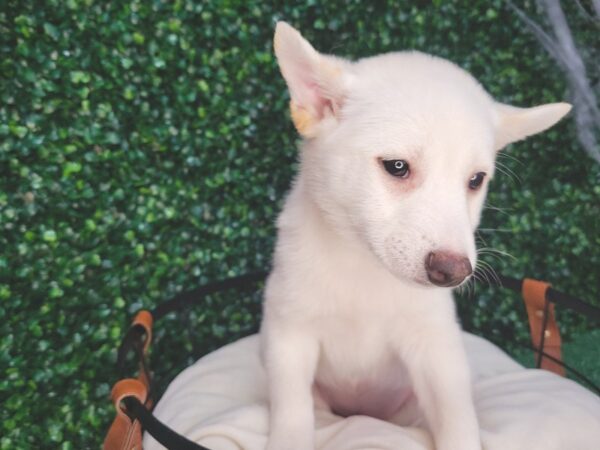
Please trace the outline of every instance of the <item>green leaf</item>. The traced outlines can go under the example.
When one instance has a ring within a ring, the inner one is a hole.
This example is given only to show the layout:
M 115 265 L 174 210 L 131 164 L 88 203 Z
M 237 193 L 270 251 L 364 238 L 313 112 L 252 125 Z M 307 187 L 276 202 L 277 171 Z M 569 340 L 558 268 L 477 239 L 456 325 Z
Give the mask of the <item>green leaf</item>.
M 75 173 L 79 173 L 82 169 L 82 167 L 80 163 L 76 162 L 68 162 L 64 165 L 63 170 L 63 178 L 68 178 L 71 174 Z
M 49 242 L 54 242 L 57 240 L 57 236 L 55 231 L 53 230 L 48 230 L 44 231 L 42 236 L 44 241 Z

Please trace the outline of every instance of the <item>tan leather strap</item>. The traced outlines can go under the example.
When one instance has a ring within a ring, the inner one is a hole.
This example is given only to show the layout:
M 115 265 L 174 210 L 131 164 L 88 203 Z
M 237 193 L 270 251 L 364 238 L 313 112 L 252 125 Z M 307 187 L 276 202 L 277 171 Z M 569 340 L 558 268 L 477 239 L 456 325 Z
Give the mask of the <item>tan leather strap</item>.
M 123 399 L 130 396 L 135 396 L 143 405 L 146 401 L 147 397 L 147 390 L 145 385 L 138 379 L 123 379 L 116 383 L 113 388 L 111 393 L 111 397 L 117 413 L 115 418 L 108 432 L 103 445 L 103 450 L 142 450 L 142 431 L 140 422 L 137 420 L 132 421 L 125 412 L 122 403 Z
M 150 375 L 145 364 L 145 357 L 151 343 L 152 337 L 153 316 L 148 310 L 140 310 L 133 319 L 131 327 L 142 326 L 145 332 L 143 350 L 142 360 L 139 361 L 139 373 L 138 378 L 146 387 L 149 392 L 151 383 Z
M 546 300 L 546 292 L 550 285 L 549 283 L 527 278 L 523 280 L 522 289 L 522 295 L 526 306 L 533 346 L 556 359 L 562 362 L 561 351 L 561 339 L 558 327 L 556 322 L 553 304 Z M 562 376 L 566 374 L 563 366 L 540 354 L 540 367 Z
M 136 420 L 131 420 L 124 410 L 123 399 L 130 396 L 135 396 L 145 407 L 152 408 L 152 401 L 148 397 L 150 386 L 150 375 L 145 364 L 145 356 L 151 343 L 152 335 L 153 316 L 149 311 L 141 310 L 136 315 L 132 322 L 131 327 L 142 326 L 144 331 L 143 353 L 140 358 L 138 379 L 129 378 L 118 381 L 113 387 L 111 397 L 116 409 L 116 416 L 108 432 L 104 442 L 103 450 L 142 450 L 142 431 L 140 422 Z
M 132 322 L 132 326 L 141 325 L 145 330 L 144 353 L 146 353 L 148 349 L 151 342 L 152 336 L 153 316 L 149 311 L 145 310 L 140 310 L 134 318 Z

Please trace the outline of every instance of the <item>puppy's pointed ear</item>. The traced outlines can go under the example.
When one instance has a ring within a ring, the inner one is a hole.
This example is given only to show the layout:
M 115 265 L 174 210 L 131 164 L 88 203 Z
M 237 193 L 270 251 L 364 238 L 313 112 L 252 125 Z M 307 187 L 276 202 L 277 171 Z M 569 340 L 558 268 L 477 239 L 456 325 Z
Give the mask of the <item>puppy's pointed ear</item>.
M 495 106 L 496 124 L 495 145 L 496 150 L 500 150 L 510 143 L 520 140 L 548 129 L 556 123 L 571 110 L 572 106 L 567 103 L 553 103 L 530 108 L 520 108 L 504 104 L 496 103 Z
M 285 22 L 277 22 L 274 38 L 274 48 L 281 72 L 287 84 L 291 96 L 290 106 L 292 119 L 297 130 L 303 137 L 313 137 L 317 132 L 319 124 L 326 118 L 330 117 L 337 118 L 344 99 L 349 78 L 345 70 L 351 63 L 336 57 L 320 54 L 301 36 L 299 32 Z

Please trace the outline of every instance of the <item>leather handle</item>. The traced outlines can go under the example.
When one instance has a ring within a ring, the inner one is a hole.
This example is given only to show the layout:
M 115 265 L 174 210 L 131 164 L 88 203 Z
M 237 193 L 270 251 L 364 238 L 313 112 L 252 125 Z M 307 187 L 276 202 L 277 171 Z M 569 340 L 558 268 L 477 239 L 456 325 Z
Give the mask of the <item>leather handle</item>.
M 126 413 L 122 404 L 124 399 L 131 396 L 136 397 L 143 405 L 147 399 L 147 389 L 143 382 L 137 379 L 124 379 L 119 381 L 114 385 L 111 393 L 111 397 L 116 410 L 116 416 L 108 432 L 103 445 L 103 450 L 142 450 L 142 431 L 140 422 L 137 419 L 132 421 Z
M 145 363 L 145 356 L 149 348 L 152 338 L 153 315 L 148 311 L 142 310 L 137 313 L 132 322 L 131 327 L 140 327 L 144 330 L 143 341 L 143 353 L 139 357 L 139 373 L 137 379 L 131 378 L 122 379 L 115 384 L 111 392 L 111 397 L 116 410 L 116 415 L 106 436 L 103 446 L 103 450 L 142 450 L 142 428 L 138 419 L 132 420 L 126 413 L 123 400 L 128 397 L 136 397 L 142 405 L 151 408 L 152 403 L 148 396 L 150 388 L 150 374 Z
M 561 351 L 561 338 L 555 317 L 554 304 L 550 303 L 546 298 L 546 292 L 550 286 L 550 283 L 527 278 L 523 280 L 522 289 L 522 294 L 526 307 L 533 346 L 562 362 Z M 540 355 L 540 367 L 562 376 L 566 374 L 563 366 L 550 359 Z
M 133 320 L 131 326 L 140 326 L 144 329 L 145 333 L 144 342 L 144 353 L 146 353 L 150 345 L 152 338 L 153 316 L 149 311 L 145 310 L 140 310 L 136 315 Z

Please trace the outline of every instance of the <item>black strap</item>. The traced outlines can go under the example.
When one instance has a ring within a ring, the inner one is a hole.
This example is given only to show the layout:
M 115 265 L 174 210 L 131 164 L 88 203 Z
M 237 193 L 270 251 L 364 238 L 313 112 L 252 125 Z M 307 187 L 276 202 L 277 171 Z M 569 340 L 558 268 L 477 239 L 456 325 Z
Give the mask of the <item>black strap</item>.
M 571 309 L 597 322 L 600 322 L 600 309 L 577 298 L 549 287 L 546 295 L 549 301 L 563 307 Z
M 257 282 L 264 280 L 268 272 L 257 272 L 226 279 L 211 283 L 201 286 L 193 290 L 181 293 L 177 295 L 173 298 L 160 304 L 156 307 L 151 312 L 155 322 L 167 314 L 198 302 L 199 298 L 218 292 L 231 289 L 242 289 L 251 287 Z
M 211 450 L 205 447 L 191 441 L 174 431 L 169 427 L 160 421 L 135 397 L 131 396 L 123 399 L 128 412 L 142 424 L 142 428 L 161 444 L 170 450 Z
M 583 300 L 557 290 L 549 286 L 546 292 L 546 296 L 547 300 L 562 307 L 568 308 L 581 314 L 595 321 L 600 322 L 600 308 L 585 302 Z M 498 277 L 501 286 L 505 287 L 517 292 L 521 292 L 523 280 L 499 274 Z
M 236 289 L 240 290 L 249 288 L 266 278 L 267 272 L 258 272 L 225 279 L 204 285 L 192 290 L 181 293 L 155 307 L 151 312 L 154 323 L 166 315 L 170 313 L 192 305 L 196 303 L 205 296 L 231 289 Z M 140 350 L 144 343 L 143 338 L 145 331 L 143 327 L 139 325 L 130 327 L 122 340 L 117 353 L 117 368 L 120 378 L 126 377 L 126 360 L 133 351 L 138 359 Z

